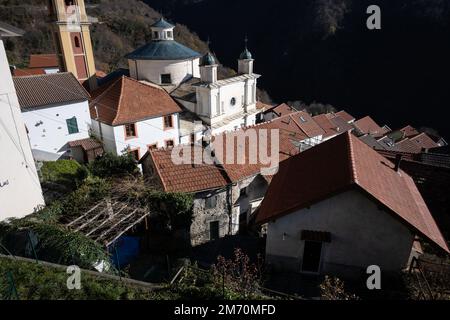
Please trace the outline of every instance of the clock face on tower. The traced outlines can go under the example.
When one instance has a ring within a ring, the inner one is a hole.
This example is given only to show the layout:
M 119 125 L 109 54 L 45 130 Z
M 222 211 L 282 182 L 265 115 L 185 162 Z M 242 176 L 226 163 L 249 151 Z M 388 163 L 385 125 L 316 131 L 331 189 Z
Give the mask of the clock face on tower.
M 236 98 L 232 97 L 234 98 L 231 98 L 230 104 L 232 105 L 230 106 L 235 106 L 236 104 Z

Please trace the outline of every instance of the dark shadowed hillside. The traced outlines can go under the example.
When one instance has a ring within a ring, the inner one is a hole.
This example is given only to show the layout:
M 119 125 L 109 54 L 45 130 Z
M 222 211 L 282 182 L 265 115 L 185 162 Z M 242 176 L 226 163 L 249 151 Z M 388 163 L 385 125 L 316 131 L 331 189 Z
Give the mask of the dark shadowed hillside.
M 145 4 L 137 0 L 93 0 L 86 3 L 88 14 L 98 19 L 99 23 L 92 25 L 91 30 L 97 67 L 102 70 L 107 71 L 124 65 L 123 56 L 151 39 L 151 32 L 149 26 L 161 15 Z M 23 37 L 6 39 L 6 47 L 10 62 L 20 65 L 26 65 L 30 53 L 51 53 L 55 51 L 50 31 L 50 25 L 47 20 L 46 0 L 0 0 L 0 20 L 21 28 L 27 31 Z M 200 52 L 206 52 L 209 47 L 194 33 L 190 32 L 186 26 L 177 24 L 175 35 L 178 41 Z
M 450 0 L 285 0 L 168 0 L 144 0 L 157 10 L 162 10 L 165 15 L 187 25 L 203 38 L 210 37 L 212 48 L 227 66 L 235 66 L 237 57 L 242 48 L 245 35 L 249 36 L 249 46 L 256 59 L 255 69 L 263 75 L 259 83 L 278 101 L 297 100 L 326 102 L 340 108 L 346 108 L 356 116 L 370 114 L 382 124 L 386 123 L 394 127 L 409 123 L 418 126 L 434 127 L 446 137 L 450 137 L 450 129 L 444 114 L 450 103 L 449 77 L 450 69 Z M 370 31 L 366 28 L 367 5 L 378 4 L 382 11 L 382 30 Z
M 126 66 L 126 61 L 123 57 L 128 53 L 151 40 L 151 32 L 150 27 L 161 15 L 144 3 L 137 0 L 85 0 L 88 14 L 100 21 L 91 26 L 91 32 L 97 69 L 107 72 Z M 46 53 L 51 53 L 55 52 L 53 41 L 50 30 L 46 0 L 0 0 L 0 20 L 21 28 L 26 31 L 23 37 L 5 39 L 5 45 L 10 63 L 20 67 L 28 65 L 29 54 Z M 176 24 L 175 35 L 176 40 L 201 53 L 206 53 L 209 46 L 183 24 Z M 221 66 L 218 73 L 222 76 L 228 76 L 235 73 L 232 69 Z M 266 92 L 258 90 L 258 97 L 265 102 L 270 102 L 270 98 Z

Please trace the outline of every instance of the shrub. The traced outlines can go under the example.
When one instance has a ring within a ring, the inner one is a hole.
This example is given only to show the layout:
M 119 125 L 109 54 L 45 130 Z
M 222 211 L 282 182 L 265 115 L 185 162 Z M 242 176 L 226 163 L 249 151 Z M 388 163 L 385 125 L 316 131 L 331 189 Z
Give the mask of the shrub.
M 324 281 L 320 285 L 321 295 L 322 299 L 329 300 L 357 300 L 358 298 L 356 295 L 347 293 L 345 290 L 343 281 L 336 277 L 325 276 Z
M 109 194 L 111 186 L 109 182 L 103 179 L 96 177 L 88 177 L 82 185 L 76 190 L 67 196 L 63 201 L 63 209 L 62 211 L 63 219 L 66 220 L 79 215 L 95 203 L 100 200 L 104 198 Z
M 126 283 L 117 280 L 104 278 L 81 271 L 81 290 L 69 290 L 66 283 L 68 275 L 64 269 L 53 267 L 26 261 L 21 261 L 4 258 L 0 258 L 0 300 L 15 298 L 22 300 L 76 300 L 80 299 L 85 300 L 101 299 L 116 300 L 121 299 L 125 300 L 132 299 L 153 299 L 170 298 L 171 296 L 167 290 L 159 292 L 153 292 L 141 287 L 127 285 Z M 17 294 L 13 293 L 13 288 L 11 284 L 14 284 Z
M 139 170 L 134 159 L 131 154 L 126 154 L 119 156 L 113 154 L 108 152 L 94 160 L 90 165 L 90 170 L 93 175 L 100 177 L 109 177 L 113 175 L 134 175 L 139 173 Z
M 70 188 L 74 188 L 81 184 L 88 175 L 87 169 L 74 160 L 58 160 L 56 161 L 48 162 L 44 162 L 42 167 L 40 170 L 41 178 L 43 183 L 49 182 L 54 183 L 61 184 L 65 186 Z
M 261 279 L 261 268 L 255 264 L 251 263 L 249 257 L 243 253 L 242 249 L 236 248 L 234 254 L 234 258 L 228 260 L 221 256 L 218 257 L 217 262 L 212 269 L 216 287 L 222 287 L 225 294 L 234 294 L 228 298 L 232 298 L 236 295 L 248 298 L 258 294 L 258 290 Z
M 193 197 L 191 194 L 179 193 L 168 193 L 159 191 L 149 190 L 144 193 L 141 200 L 142 204 L 147 206 L 156 214 L 152 217 L 159 221 L 164 226 L 171 230 L 178 230 L 189 229 L 193 218 Z
M 35 258 L 33 250 L 35 251 L 38 259 L 41 260 L 68 265 L 75 264 L 83 268 L 92 269 L 95 264 L 101 261 L 109 261 L 109 257 L 104 247 L 80 233 L 72 232 L 58 225 L 27 220 L 15 220 L 9 223 L 0 223 L 0 244 L 9 251 L 16 255 L 28 256 Z M 31 247 L 30 239 L 33 239 L 34 247 Z

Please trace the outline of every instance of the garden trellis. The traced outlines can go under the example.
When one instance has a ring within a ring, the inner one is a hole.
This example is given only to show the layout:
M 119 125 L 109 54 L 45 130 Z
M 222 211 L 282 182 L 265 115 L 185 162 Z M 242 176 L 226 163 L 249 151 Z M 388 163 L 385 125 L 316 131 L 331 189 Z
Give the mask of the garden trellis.
M 93 240 L 108 247 L 129 230 L 136 226 L 143 221 L 150 215 L 150 211 L 142 208 L 133 206 L 125 202 L 109 200 L 103 200 L 66 225 L 66 227 L 73 231 L 82 233 Z

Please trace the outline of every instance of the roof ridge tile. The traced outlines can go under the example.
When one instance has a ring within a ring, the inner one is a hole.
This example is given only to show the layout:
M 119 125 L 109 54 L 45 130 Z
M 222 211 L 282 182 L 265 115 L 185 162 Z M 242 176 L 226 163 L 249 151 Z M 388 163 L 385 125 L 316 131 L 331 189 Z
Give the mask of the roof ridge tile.
M 125 77 L 123 74 L 120 79 L 121 84 L 120 82 L 121 87 L 120 89 L 119 100 L 117 104 L 117 111 L 115 116 L 112 122 L 113 126 L 115 124 L 120 113 L 121 109 L 121 105 L 123 96 L 123 92 L 125 85 L 125 80 L 124 82 Z
M 353 182 L 358 184 L 358 177 L 356 169 L 355 155 L 354 154 L 352 137 L 350 132 L 347 132 L 346 137 L 348 141 L 348 145 L 349 161 L 351 176 L 352 183 Z

